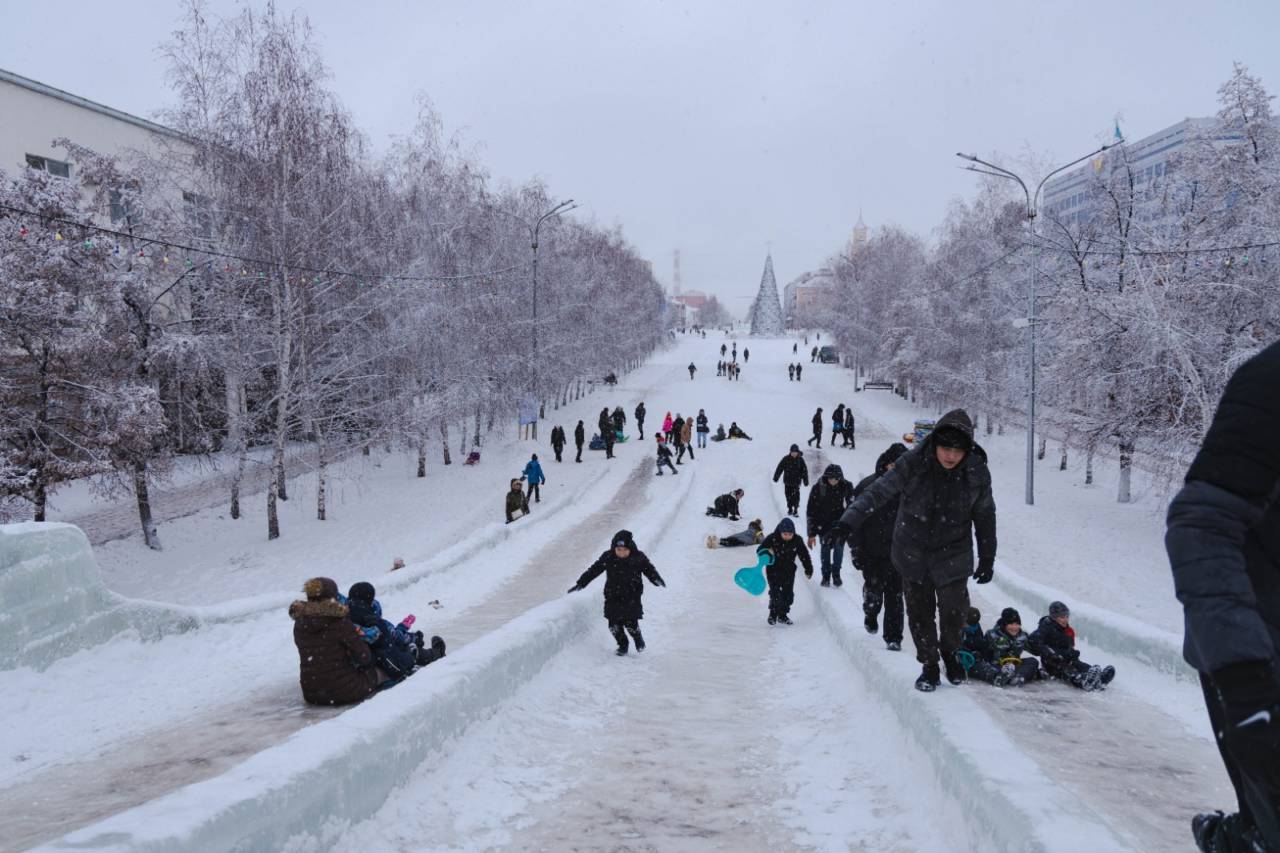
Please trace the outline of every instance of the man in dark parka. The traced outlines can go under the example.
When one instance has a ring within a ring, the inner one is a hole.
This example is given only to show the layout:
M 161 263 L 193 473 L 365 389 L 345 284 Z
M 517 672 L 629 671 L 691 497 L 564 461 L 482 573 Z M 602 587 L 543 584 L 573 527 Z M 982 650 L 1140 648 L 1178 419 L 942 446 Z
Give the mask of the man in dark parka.
M 896 461 L 894 467 L 871 484 L 847 509 L 837 525 L 851 536 L 858 533 L 863 524 L 877 512 L 898 512 L 891 549 L 892 562 L 905 582 L 907 617 L 922 670 L 916 688 L 929 693 L 939 685 L 939 648 L 949 682 L 962 684 L 966 674 L 956 656 L 969 603 L 967 582 L 971 575 L 981 584 L 992 580 L 996 550 L 996 512 L 985 451 L 973 441 L 973 423 L 965 411 L 958 409 L 943 415 L 928 438 Z M 976 570 L 972 543 L 976 533 L 978 548 Z
M 646 413 L 645 405 L 642 400 L 637 406 L 634 412 L 635 419 L 640 440 L 644 440 L 643 426 Z
M 647 578 L 654 586 L 666 587 L 665 583 L 644 553 L 638 550 L 630 531 L 620 530 L 613 536 L 611 550 L 604 551 L 567 592 L 572 593 L 583 589 L 602 573 L 606 575 L 604 594 L 604 615 L 618 646 L 616 653 L 620 656 L 628 654 L 628 632 L 634 641 L 637 652 L 645 650 L 645 642 L 637 623 L 643 618 L 643 578 Z
M 606 459 L 613 459 L 613 448 L 616 438 L 614 423 L 607 407 L 602 409 L 598 422 L 599 433 L 605 444 L 606 455 Z
M 809 486 L 807 467 L 802 454 L 797 444 L 792 444 L 788 453 L 780 461 L 776 467 L 773 477 L 775 484 L 782 477 L 787 505 L 787 513 L 794 516 L 798 516 L 800 501 L 800 485 Z
M 562 426 L 557 425 L 552 430 L 550 439 L 556 462 L 562 462 L 562 454 L 566 441 L 566 437 L 565 432 Z
M 575 428 L 574 437 L 577 452 L 575 462 L 581 463 L 581 456 L 585 441 L 585 429 L 583 420 L 579 420 Z
M 1193 832 L 1202 850 L 1255 849 L 1244 844 L 1260 837 L 1267 850 L 1280 850 L 1280 430 L 1280 343 L 1274 343 L 1238 368 L 1228 383 L 1202 446 L 1168 512 L 1165 542 L 1185 620 L 1184 659 L 1199 672 L 1209 717 L 1224 764 L 1238 798 L 1238 814 L 1206 813 L 1193 819 Z
M 808 545 L 811 549 L 816 542 L 820 544 L 821 586 L 842 586 L 841 569 L 846 533 L 835 529 L 842 515 L 853 500 L 853 486 L 843 476 L 842 467 L 830 463 L 810 491 L 806 507 Z

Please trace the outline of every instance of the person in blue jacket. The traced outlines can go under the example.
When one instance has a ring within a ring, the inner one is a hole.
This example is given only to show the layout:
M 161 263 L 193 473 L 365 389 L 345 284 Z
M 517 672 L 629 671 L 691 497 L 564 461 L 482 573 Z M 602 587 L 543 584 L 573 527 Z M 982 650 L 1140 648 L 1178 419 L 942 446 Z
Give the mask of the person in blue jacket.
M 527 499 L 532 499 L 536 502 L 540 502 L 540 485 L 546 482 L 544 474 L 535 452 L 525 467 L 521 479 L 527 481 L 529 485 Z

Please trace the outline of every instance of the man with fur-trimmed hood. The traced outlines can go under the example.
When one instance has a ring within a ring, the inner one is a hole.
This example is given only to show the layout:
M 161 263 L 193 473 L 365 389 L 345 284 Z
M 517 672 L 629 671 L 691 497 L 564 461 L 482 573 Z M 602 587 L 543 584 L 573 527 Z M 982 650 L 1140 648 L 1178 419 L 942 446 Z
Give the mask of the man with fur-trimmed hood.
M 970 575 L 982 584 L 992 580 L 996 550 L 996 511 L 985 451 L 974 441 L 972 420 L 962 408 L 945 413 L 925 441 L 897 459 L 893 468 L 870 485 L 846 510 L 837 525 L 852 538 L 877 513 L 897 512 L 891 547 L 891 561 L 905 582 L 907 618 L 922 670 L 916 688 L 929 693 L 940 684 L 939 649 L 949 682 L 960 685 L 965 679 L 965 670 L 954 655 L 960 646 L 964 618 L 970 606 L 967 585 Z M 973 547 L 975 534 L 978 545 L 976 568 Z

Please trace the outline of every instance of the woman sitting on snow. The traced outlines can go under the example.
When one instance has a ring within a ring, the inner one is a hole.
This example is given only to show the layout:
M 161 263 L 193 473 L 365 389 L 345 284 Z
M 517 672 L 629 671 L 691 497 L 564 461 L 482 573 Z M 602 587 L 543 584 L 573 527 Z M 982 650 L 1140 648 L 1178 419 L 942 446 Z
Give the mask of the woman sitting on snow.
M 304 699 L 307 703 L 317 705 L 344 705 L 359 702 L 376 692 L 383 677 L 375 665 L 371 651 L 349 620 L 349 608 L 340 601 L 337 585 L 332 579 L 320 577 L 308 580 L 304 585 L 305 601 L 294 601 L 289 608 L 289 615 L 294 621 L 294 640 L 300 657 L 300 683 Z
M 728 434 L 729 439 L 744 439 L 750 441 L 752 440 L 750 436 L 743 431 L 735 422 L 731 422 Z

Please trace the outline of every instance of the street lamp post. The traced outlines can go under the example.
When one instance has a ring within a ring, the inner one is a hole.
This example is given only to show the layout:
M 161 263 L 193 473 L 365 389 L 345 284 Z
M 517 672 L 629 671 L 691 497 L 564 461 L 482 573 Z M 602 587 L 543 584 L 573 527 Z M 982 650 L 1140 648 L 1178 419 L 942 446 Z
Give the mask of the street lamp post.
M 1055 169 L 1044 176 L 1037 186 L 1034 194 L 1030 192 L 1025 182 L 1015 173 L 979 158 L 973 154 L 956 153 L 958 157 L 970 162 L 966 169 L 977 173 L 1014 181 L 1023 189 L 1026 202 L 1026 215 L 1031 246 L 1033 252 L 1028 289 L 1028 314 L 1027 323 L 1028 345 L 1028 413 L 1025 486 L 1025 503 L 1034 506 L 1035 411 L 1036 395 L 1036 328 L 1038 321 L 1036 314 L 1036 298 L 1039 253 L 1037 219 L 1040 195 L 1047 181 L 1055 175 L 1124 142 L 1120 139 L 1110 144 L 1104 144 L 1092 152 Z M 978 168 L 975 164 L 979 164 L 987 168 Z

